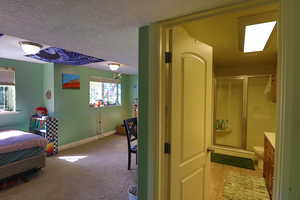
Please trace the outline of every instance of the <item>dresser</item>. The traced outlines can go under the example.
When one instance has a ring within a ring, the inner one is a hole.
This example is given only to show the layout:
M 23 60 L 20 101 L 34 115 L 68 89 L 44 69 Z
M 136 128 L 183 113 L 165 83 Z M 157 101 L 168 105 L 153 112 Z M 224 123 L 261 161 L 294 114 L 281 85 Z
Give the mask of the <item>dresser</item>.
M 269 192 L 271 199 L 272 197 L 273 192 L 274 174 L 274 170 L 275 152 L 275 133 L 269 132 L 265 132 L 264 143 L 264 162 L 263 175 L 265 179 L 268 192 Z

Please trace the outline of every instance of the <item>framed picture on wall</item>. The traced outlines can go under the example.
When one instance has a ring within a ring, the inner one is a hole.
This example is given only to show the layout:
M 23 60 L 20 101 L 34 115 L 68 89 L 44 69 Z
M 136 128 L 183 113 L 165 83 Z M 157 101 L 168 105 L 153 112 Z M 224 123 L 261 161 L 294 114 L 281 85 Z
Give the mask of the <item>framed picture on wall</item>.
M 62 88 L 65 89 L 80 89 L 80 76 L 75 74 L 71 74 L 63 73 L 62 76 Z

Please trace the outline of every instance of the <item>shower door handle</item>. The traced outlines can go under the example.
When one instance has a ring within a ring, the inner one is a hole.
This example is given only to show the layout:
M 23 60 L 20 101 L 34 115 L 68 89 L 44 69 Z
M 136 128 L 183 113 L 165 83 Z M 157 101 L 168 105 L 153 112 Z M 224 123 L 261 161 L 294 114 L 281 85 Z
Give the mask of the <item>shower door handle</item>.
M 207 150 L 208 153 L 214 153 L 215 152 L 215 148 L 213 147 L 208 147 Z

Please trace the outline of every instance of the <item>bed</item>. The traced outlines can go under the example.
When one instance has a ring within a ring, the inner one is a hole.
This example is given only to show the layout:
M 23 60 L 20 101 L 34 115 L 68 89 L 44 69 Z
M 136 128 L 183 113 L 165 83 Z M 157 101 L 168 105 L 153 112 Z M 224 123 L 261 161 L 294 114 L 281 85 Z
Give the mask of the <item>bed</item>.
M 45 154 L 44 150 L 47 143 L 46 139 L 38 135 L 30 133 L 17 130 L 7 130 L 3 131 L 0 131 L 0 180 L 32 169 L 40 169 L 45 167 Z

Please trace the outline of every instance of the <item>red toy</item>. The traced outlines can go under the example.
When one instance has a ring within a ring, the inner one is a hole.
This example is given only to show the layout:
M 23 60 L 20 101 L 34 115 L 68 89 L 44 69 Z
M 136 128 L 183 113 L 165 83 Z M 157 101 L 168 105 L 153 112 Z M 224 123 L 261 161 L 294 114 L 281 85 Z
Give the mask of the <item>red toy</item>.
M 37 107 L 35 110 L 37 115 L 40 116 L 47 116 L 48 115 L 48 111 L 47 108 L 43 107 Z

